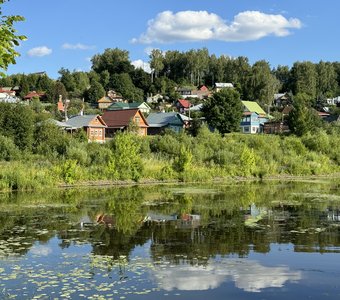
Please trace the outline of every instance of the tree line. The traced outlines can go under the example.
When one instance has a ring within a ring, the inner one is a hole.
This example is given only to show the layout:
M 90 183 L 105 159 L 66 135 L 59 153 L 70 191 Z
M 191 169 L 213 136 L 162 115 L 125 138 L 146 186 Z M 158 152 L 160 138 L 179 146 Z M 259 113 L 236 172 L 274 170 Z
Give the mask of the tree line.
M 265 107 L 272 104 L 274 93 L 288 92 L 292 95 L 305 94 L 311 106 L 315 106 L 326 99 L 340 95 L 340 62 L 326 62 L 322 61 L 315 63 L 309 61 L 295 62 L 291 67 L 282 65 L 272 68 L 268 62 L 263 59 L 250 65 L 249 58 L 242 56 L 237 57 L 219 56 L 210 53 L 206 48 L 181 52 L 176 50 L 166 51 L 154 49 L 149 56 L 149 62 L 152 70 L 151 74 L 133 66 L 128 51 L 117 48 L 108 48 L 103 53 L 94 55 L 91 60 L 92 66 L 90 72 L 73 71 L 63 68 L 59 70 L 59 76 L 57 80 L 53 80 L 46 75 L 42 76 L 37 74 L 16 74 L 0 79 L 0 86 L 20 86 L 21 90 L 20 97 L 32 90 L 45 91 L 48 102 L 56 102 L 59 96 L 82 99 L 94 104 L 99 98 L 103 97 L 108 90 L 113 89 L 122 94 L 122 96 L 130 101 L 143 101 L 147 95 L 160 93 L 170 100 L 176 100 L 179 96 L 176 92 L 176 87 L 181 86 L 195 87 L 201 85 L 212 87 L 217 82 L 232 82 L 243 100 L 257 101 Z

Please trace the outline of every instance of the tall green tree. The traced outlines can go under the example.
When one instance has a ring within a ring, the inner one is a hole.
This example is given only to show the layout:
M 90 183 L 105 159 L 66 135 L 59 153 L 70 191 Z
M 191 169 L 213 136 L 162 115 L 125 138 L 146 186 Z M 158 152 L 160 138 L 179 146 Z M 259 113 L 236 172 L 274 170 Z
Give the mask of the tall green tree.
M 240 94 L 234 89 L 222 89 L 221 91 L 216 93 L 204 103 L 202 110 L 204 116 L 206 120 L 211 127 L 216 129 L 222 134 L 239 131 L 243 111 L 243 107 L 240 98 Z
M 63 83 L 58 80 L 52 83 L 50 87 L 46 92 L 46 95 L 49 102 L 56 103 L 58 102 L 60 95 L 64 101 L 66 99 L 68 98 L 68 94 L 65 87 Z
M 181 82 L 185 77 L 187 61 L 186 62 L 185 54 L 180 52 L 181 51 L 174 50 L 176 51 L 166 51 L 164 57 L 164 65 L 163 74 L 169 78 L 170 79 L 176 82 Z
M 26 36 L 22 35 L 18 35 L 16 30 L 13 25 L 17 22 L 24 21 L 23 17 L 18 15 L 4 16 L 2 12 L 2 5 L 8 0 L 0 0 L 0 77 L 5 76 L 4 70 L 6 71 L 9 65 L 16 63 L 16 57 L 20 55 L 15 49 L 16 46 L 19 46 L 20 42 L 26 40 Z
M 150 66 L 155 77 L 157 78 L 162 70 L 163 70 L 164 66 L 163 60 L 164 58 L 163 52 L 159 49 L 153 49 L 150 54 L 149 56 L 150 60 Z
M 62 68 L 57 72 L 61 75 L 59 79 L 60 81 L 65 87 L 67 91 L 72 93 L 76 88 L 76 83 L 74 77 L 73 77 L 71 72 L 67 69 Z
M 292 92 L 296 95 L 300 93 L 303 93 L 308 95 L 312 103 L 316 101 L 317 91 L 317 74 L 315 65 L 312 62 L 307 61 L 303 62 L 295 62 L 291 70 Z
M 290 70 L 288 66 L 284 65 L 278 65 L 273 71 L 274 74 L 279 81 L 280 83 L 280 88 L 279 92 L 288 92 L 291 90 L 290 83 Z
M 338 85 L 337 84 L 337 75 L 334 67 L 332 63 L 320 61 L 316 66 L 317 76 L 317 95 L 318 99 L 335 97 L 336 95 Z
M 104 96 L 105 96 L 105 90 L 101 84 L 97 81 L 93 80 L 90 87 L 86 93 L 86 97 L 89 102 L 92 103 L 96 103 L 97 101 L 98 100 Z
M 118 48 L 111 49 L 107 48 L 109 49 L 105 49 L 104 53 L 93 56 L 91 60 L 92 64 L 92 69 L 99 74 L 105 70 L 107 70 L 110 74 L 110 75 L 114 74 L 129 73 L 133 71 L 135 67 L 131 63 L 129 59 L 129 52 L 125 50 L 122 50 Z
M 125 98 L 131 102 L 136 102 L 143 101 L 143 90 L 139 89 L 140 88 L 135 87 L 129 74 L 125 73 L 120 73 L 122 74 L 113 74 L 111 77 L 111 86 Z
M 274 98 L 274 94 L 278 92 L 280 83 L 272 73 L 268 62 L 262 60 L 257 62 L 253 65 L 251 70 L 251 74 L 248 78 L 247 87 L 247 100 L 253 100 L 258 101 L 261 105 L 266 107 L 270 107 Z
M 36 85 L 36 89 L 37 91 L 46 92 L 49 88 L 50 90 L 51 85 L 53 85 L 53 80 L 51 79 L 46 75 L 41 75 L 37 80 Z
M 138 88 L 144 91 L 144 95 L 146 95 L 150 90 L 152 84 L 151 79 L 149 74 L 142 69 L 140 68 L 136 68 L 130 75 L 134 85 Z
M 110 85 L 110 72 L 109 74 L 108 70 L 105 70 L 103 71 L 99 74 L 100 78 L 100 80 L 99 81 L 105 90 L 108 91 L 110 88 L 109 83 Z
M 24 150 L 29 150 L 30 152 L 33 143 L 34 123 L 34 114 L 32 110 L 29 106 L 18 104 L 15 105 L 6 103 L 0 103 L 0 132 L 5 136 L 12 138 L 14 142 L 19 149 Z
M 315 129 L 321 126 L 321 121 L 314 109 L 310 107 L 309 102 L 309 95 L 302 93 L 296 95 L 293 99 L 293 110 L 289 113 L 288 120 L 288 124 L 291 132 L 299 136 L 305 135 L 306 133 L 315 131 Z

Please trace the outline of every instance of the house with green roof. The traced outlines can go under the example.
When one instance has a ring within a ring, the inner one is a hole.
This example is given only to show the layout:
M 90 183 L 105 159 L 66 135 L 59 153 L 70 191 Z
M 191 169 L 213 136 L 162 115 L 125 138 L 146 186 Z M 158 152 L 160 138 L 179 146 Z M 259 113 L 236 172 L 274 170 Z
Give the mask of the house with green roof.
M 112 104 L 106 109 L 109 110 L 114 110 L 133 109 L 138 109 L 144 114 L 149 114 L 151 110 L 151 107 L 145 102 L 130 102 L 132 103 L 124 102 L 117 102 Z
M 262 133 L 264 124 L 265 123 L 269 121 L 269 117 L 266 113 L 260 106 L 257 102 L 253 101 L 242 101 L 242 102 L 244 109 L 243 115 L 240 126 L 241 128 L 241 132 L 248 134 L 251 134 Z

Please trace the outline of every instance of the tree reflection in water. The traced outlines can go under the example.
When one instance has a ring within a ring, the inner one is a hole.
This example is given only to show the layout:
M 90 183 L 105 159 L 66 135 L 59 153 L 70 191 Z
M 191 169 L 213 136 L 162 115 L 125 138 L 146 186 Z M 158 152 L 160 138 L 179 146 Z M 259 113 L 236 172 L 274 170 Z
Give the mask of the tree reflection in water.
M 36 255 L 49 257 L 52 252 L 48 242 L 57 237 L 58 247 L 62 250 L 81 245 L 90 245 L 92 258 L 105 256 L 107 272 L 117 270 L 118 280 L 125 280 L 129 277 L 127 269 L 137 248 L 148 247 L 148 259 L 152 264 L 151 273 L 157 280 L 162 289 L 170 291 L 175 289 L 182 290 L 190 289 L 203 290 L 215 288 L 227 280 L 232 280 L 236 286 L 245 291 L 258 291 L 267 287 L 282 287 L 285 282 L 294 282 L 301 279 L 301 272 L 291 270 L 284 266 L 272 267 L 260 265 L 257 261 L 248 259 L 251 253 L 270 253 L 273 244 L 291 244 L 295 252 L 340 252 L 339 226 L 340 193 L 336 182 L 294 182 L 242 183 L 233 185 L 193 186 L 149 186 L 78 190 L 52 191 L 49 195 L 29 194 L 3 195 L 0 204 L 0 259 L 5 260 L 10 256 Z M 176 267 L 176 269 L 163 267 L 165 262 Z

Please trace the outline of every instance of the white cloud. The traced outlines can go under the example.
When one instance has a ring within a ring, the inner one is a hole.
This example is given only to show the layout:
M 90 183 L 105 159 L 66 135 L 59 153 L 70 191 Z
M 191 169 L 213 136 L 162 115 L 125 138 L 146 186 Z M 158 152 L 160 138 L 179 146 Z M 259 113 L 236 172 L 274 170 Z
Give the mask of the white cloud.
M 45 46 L 40 46 L 42 47 L 37 47 L 30 49 L 27 53 L 29 56 L 34 57 L 41 57 L 49 55 L 52 53 L 52 49 L 49 48 Z
M 151 54 L 153 50 L 157 49 L 159 48 L 150 47 L 146 47 L 144 50 L 144 52 L 148 55 L 150 55 Z
M 51 248 L 51 247 L 44 246 L 40 245 L 36 245 L 31 248 L 31 253 L 35 255 L 42 256 L 47 256 L 53 252 Z
M 233 41 L 242 41 L 257 40 L 264 37 L 272 35 L 281 37 L 290 34 L 290 29 L 297 29 L 302 27 L 301 20 L 294 18 L 288 19 L 279 14 L 267 14 L 257 11 L 247 11 L 239 13 L 234 17 L 233 21 L 229 23 L 216 14 L 205 11 L 182 11 L 175 13 L 171 11 L 165 11 L 158 14 L 155 19 L 148 20 L 148 29 L 138 38 L 134 38 L 131 42 L 150 43 L 154 42 L 165 43 L 184 41 L 204 41 L 208 40 Z
M 219 263 L 215 262 L 211 262 L 206 266 L 180 265 L 175 268 L 165 268 L 157 267 L 154 271 L 154 276 L 161 288 L 167 291 L 176 290 L 206 290 L 216 288 L 226 281 L 233 281 L 236 287 L 245 291 L 252 292 L 259 292 L 263 289 L 273 287 L 279 288 L 283 287 L 285 283 L 289 281 L 296 282 L 302 279 L 302 275 L 300 271 L 292 271 L 287 267 L 283 266 L 275 267 L 269 267 L 263 266 L 256 261 L 246 260 L 240 260 L 228 259 Z
M 144 61 L 140 59 L 138 60 L 132 61 L 131 64 L 136 68 L 140 68 L 144 70 L 145 72 L 150 73 L 151 73 L 151 68 L 149 63 L 148 62 L 144 62 Z
M 63 49 L 70 50 L 86 50 L 93 49 L 96 47 L 94 46 L 81 44 L 81 43 L 74 44 L 64 43 L 62 46 Z

